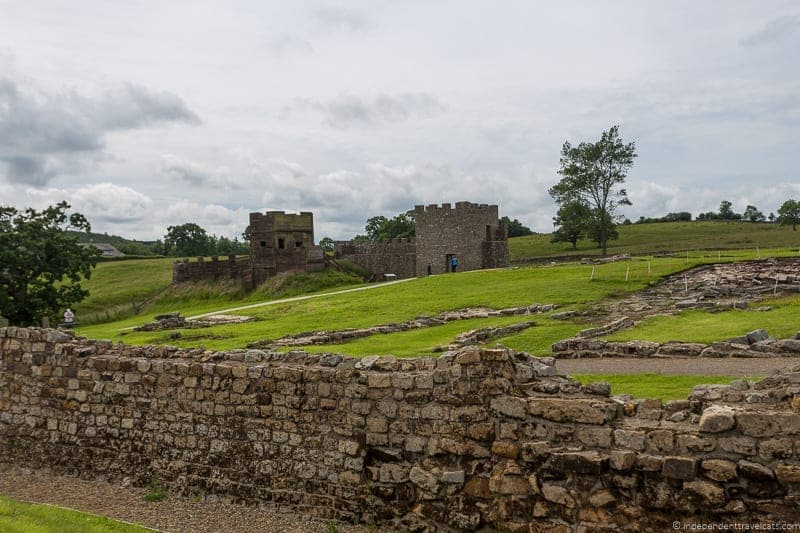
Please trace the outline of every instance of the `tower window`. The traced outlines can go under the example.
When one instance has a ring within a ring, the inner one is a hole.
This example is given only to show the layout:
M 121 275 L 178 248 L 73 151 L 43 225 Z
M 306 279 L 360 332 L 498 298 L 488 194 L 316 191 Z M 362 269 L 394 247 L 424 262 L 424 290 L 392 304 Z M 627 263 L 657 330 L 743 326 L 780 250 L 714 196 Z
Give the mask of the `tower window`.
M 298 248 L 302 246 L 302 241 L 295 241 L 295 247 Z
M 260 246 L 262 247 L 266 247 L 267 244 L 266 241 L 260 241 Z
M 280 249 L 284 249 L 285 247 L 285 239 L 283 238 L 279 238 L 278 241 L 278 248 Z

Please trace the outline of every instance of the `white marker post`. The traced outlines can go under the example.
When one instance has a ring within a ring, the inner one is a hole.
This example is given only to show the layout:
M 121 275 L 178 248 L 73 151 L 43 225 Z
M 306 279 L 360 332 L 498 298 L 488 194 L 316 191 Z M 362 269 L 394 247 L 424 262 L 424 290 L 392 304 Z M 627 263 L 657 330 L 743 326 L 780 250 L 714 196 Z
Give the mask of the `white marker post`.
M 776 276 L 774 288 L 773 294 L 777 294 L 778 282 L 778 280 Z
M 685 287 L 685 293 L 688 293 L 688 276 L 686 276 L 684 277 Z
M 648 266 L 648 275 L 652 274 L 651 273 L 651 263 L 649 260 L 647 264 Z
M 630 266 L 628 266 L 626 271 L 626 275 L 625 280 L 627 282 L 629 280 Z
M 590 281 L 593 281 L 595 273 L 595 268 L 593 267 L 591 272 Z
M 760 259 L 760 251 L 758 246 L 756 246 L 757 258 L 758 259 Z

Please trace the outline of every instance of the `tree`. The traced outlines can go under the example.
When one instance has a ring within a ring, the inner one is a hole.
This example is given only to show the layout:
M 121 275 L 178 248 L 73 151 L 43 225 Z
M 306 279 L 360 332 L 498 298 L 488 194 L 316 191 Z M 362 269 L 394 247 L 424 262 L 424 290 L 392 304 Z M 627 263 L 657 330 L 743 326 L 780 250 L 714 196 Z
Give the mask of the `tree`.
M 365 229 L 367 238 L 373 241 L 379 241 L 397 238 L 409 238 L 415 236 L 415 226 L 414 211 L 413 210 L 399 214 L 391 219 L 381 216 L 375 216 L 368 219 Z
M 177 226 L 168 226 L 164 239 L 164 245 L 168 255 L 185 256 L 200 256 L 214 253 L 214 247 L 211 239 L 207 234 L 206 230 L 194 223 L 187 223 Z
M 573 250 L 576 249 L 577 242 L 581 239 L 587 228 L 591 223 L 591 211 L 585 203 L 578 201 L 568 202 L 561 206 L 553 220 L 554 225 L 558 226 L 551 239 L 551 243 L 567 242 L 572 243 Z
M 500 218 L 500 223 L 508 228 L 508 237 L 513 237 L 529 235 L 533 234 L 533 232 L 530 228 L 523 225 L 520 221 L 516 219 L 510 220 L 508 216 L 504 216 Z
M 64 201 L 41 211 L 30 209 L 20 212 L 14 208 L 0 206 L 0 313 L 15 325 L 32 325 L 44 316 L 56 319 L 65 308 L 70 307 L 84 299 L 89 294 L 81 285 L 82 279 L 89 279 L 100 252 L 92 247 L 82 247 L 75 236 L 67 233 L 68 228 L 89 232 L 91 228 L 87 219 L 80 213 L 67 213 L 71 206 Z
M 718 218 L 722 220 L 742 220 L 742 215 L 734 212 L 732 209 L 732 203 L 724 199 L 720 204 Z
M 319 240 L 319 246 L 326 252 L 334 252 L 334 242 L 332 238 L 326 236 Z
M 593 211 L 595 228 L 603 255 L 607 254 L 607 241 L 614 228 L 619 205 L 631 205 L 625 189 L 618 187 L 625 182 L 627 172 L 632 166 L 636 155 L 634 142 L 624 144 L 619 137 L 619 127 L 615 125 L 602 133 L 599 142 L 583 142 L 573 147 L 567 140 L 562 147 L 559 173 L 562 177 L 558 184 L 549 189 L 549 193 L 560 206 L 579 200 Z
M 742 217 L 745 221 L 754 222 L 764 222 L 766 219 L 763 213 L 757 209 L 758 208 L 752 205 L 747 205 L 745 210 L 742 215 Z
M 783 203 L 778 210 L 778 215 L 777 220 L 780 225 L 791 225 L 793 230 L 796 231 L 797 225 L 800 224 L 800 202 L 793 199 L 789 199 Z

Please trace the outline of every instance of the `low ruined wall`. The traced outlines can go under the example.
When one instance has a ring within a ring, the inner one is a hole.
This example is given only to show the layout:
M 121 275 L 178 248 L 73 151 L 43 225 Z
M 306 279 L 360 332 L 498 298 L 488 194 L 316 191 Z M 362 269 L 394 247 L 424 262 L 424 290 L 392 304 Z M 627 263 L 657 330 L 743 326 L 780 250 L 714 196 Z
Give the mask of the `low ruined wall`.
M 252 264 L 249 257 L 238 258 L 232 255 L 222 260 L 215 256 L 208 261 L 201 257 L 194 261 L 187 259 L 173 263 L 173 284 L 189 282 L 211 281 L 223 279 L 237 280 L 249 286 L 252 282 Z
M 401 238 L 378 242 L 339 241 L 335 243 L 334 256 L 338 259 L 347 259 L 360 266 L 376 276 L 381 276 L 385 274 L 394 274 L 399 278 L 410 278 L 416 276 L 416 245 L 414 239 Z
M 0 330 L 0 458 L 22 465 L 48 467 L 86 477 L 126 478 L 143 485 L 156 478 L 183 494 L 213 494 L 340 520 L 383 523 L 387 527 L 473 530 L 482 527 L 512 531 L 591 531 L 614 525 L 636 531 L 671 529 L 673 521 L 777 522 L 798 517 L 800 497 L 800 371 L 770 378 L 754 386 L 746 382 L 697 389 L 689 400 L 667 403 L 612 400 L 605 385 L 583 386 L 556 373 L 547 362 L 505 350 L 470 348 L 435 359 L 345 358 L 336 355 L 282 354 L 252 350 L 221 353 L 160 347 L 134 347 L 76 338 L 55 330 L 4 328 Z

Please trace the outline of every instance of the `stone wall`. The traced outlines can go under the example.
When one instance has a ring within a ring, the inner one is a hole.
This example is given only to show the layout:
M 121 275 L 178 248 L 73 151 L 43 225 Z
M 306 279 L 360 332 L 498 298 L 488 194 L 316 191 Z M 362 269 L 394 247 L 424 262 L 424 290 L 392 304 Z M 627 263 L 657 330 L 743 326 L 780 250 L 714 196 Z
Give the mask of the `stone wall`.
M 471 530 L 481 528 L 512 531 L 595 531 L 614 526 L 637 531 L 671 530 L 673 521 L 741 523 L 791 521 L 800 513 L 800 372 L 789 372 L 760 382 L 698 388 L 689 400 L 667 403 L 609 398 L 607 384 L 584 386 L 555 374 L 549 362 L 506 350 L 469 348 L 434 359 L 363 358 L 240 350 L 223 353 L 165 347 L 135 347 L 76 338 L 57 330 L 0 328 L 0 458 L 20 465 L 45 466 L 84 477 L 129 478 L 140 485 L 159 479 L 177 493 L 220 496 L 340 520 L 381 523 L 387 527 Z
M 385 274 L 394 274 L 399 278 L 409 278 L 417 276 L 416 265 L 416 247 L 414 239 L 401 238 L 379 242 L 337 241 L 334 246 L 334 258 L 349 260 L 365 269 L 369 272 L 379 277 Z
M 429 271 L 433 274 L 449 272 L 448 258 L 452 255 L 456 255 L 459 261 L 458 270 L 463 271 L 508 266 L 507 228 L 499 225 L 497 205 L 475 204 L 468 202 L 457 202 L 454 207 L 449 204 L 422 206 L 415 206 L 415 227 L 417 247 L 416 271 L 420 275 Z
M 179 283 L 228 279 L 240 281 L 249 287 L 252 283 L 252 265 L 249 257 L 238 257 L 231 255 L 221 261 L 216 255 L 209 262 L 202 257 L 198 257 L 196 261 L 185 259 L 177 261 L 173 264 L 173 283 Z

